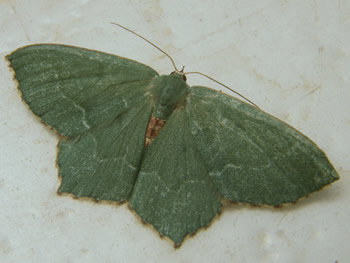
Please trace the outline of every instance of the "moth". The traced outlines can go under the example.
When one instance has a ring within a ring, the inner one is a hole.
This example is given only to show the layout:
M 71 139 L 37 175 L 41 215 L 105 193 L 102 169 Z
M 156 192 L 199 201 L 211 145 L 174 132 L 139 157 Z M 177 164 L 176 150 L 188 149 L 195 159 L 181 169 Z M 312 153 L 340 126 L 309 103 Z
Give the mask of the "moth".
M 57 132 L 59 139 L 57 162 L 61 184 L 57 192 L 72 194 L 77 197 L 87 197 L 97 200 L 108 200 L 118 202 L 128 201 L 130 206 L 144 222 L 151 224 L 161 235 L 170 238 L 176 246 L 180 246 L 185 237 L 208 225 L 227 202 L 277 206 L 295 202 L 300 198 L 320 189 L 338 179 L 338 175 L 324 153 L 312 141 L 290 126 L 254 106 L 221 92 L 205 87 L 187 85 L 185 72 L 176 70 L 170 75 L 160 75 L 148 66 L 129 59 L 88 49 L 56 44 L 38 44 L 19 48 L 6 57 L 14 71 L 23 100 L 42 121 Z

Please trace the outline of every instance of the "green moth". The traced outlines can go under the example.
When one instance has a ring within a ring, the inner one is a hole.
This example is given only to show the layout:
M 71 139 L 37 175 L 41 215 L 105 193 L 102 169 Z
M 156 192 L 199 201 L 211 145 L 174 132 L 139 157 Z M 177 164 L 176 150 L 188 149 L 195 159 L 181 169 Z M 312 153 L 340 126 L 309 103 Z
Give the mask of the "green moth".
M 89 197 L 96 200 L 128 201 L 131 208 L 146 222 L 150 224 L 163 236 L 169 237 L 177 247 L 185 237 L 208 225 L 227 202 L 278 206 L 293 202 L 310 193 L 321 189 L 339 178 L 326 156 L 313 142 L 293 128 L 255 107 L 223 93 L 206 87 L 196 86 L 191 87 L 186 84 L 185 75 L 180 71 L 161 76 L 152 68 L 129 59 L 96 51 L 64 45 L 40 44 L 20 48 L 6 57 L 14 71 L 23 98 L 35 115 L 39 116 L 44 123 L 55 129 L 60 137 L 57 161 L 61 183 L 58 192 L 72 194 L 77 197 Z

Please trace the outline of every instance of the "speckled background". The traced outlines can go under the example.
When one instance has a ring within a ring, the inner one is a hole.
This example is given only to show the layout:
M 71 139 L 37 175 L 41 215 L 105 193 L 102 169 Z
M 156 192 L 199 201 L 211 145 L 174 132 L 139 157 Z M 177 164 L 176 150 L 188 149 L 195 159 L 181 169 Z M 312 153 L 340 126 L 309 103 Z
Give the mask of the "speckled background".
M 245 95 L 266 111 L 287 122 L 315 141 L 326 153 L 341 176 L 341 180 L 293 206 L 278 209 L 237 206 L 226 207 L 222 215 L 215 219 L 211 227 L 186 240 L 181 249 L 175 250 L 170 242 L 160 238 L 154 230 L 145 226 L 128 210 L 126 205 L 118 206 L 81 201 L 55 195 L 59 182 L 55 163 L 57 138 L 53 132 L 46 129 L 21 101 L 5 59 L 0 60 L 0 262 L 261 262 L 316 262 L 320 263 L 349 262 L 350 176 L 349 148 L 350 114 L 350 2 L 346 0 L 302 0 L 170 1 L 115 1 L 65 0 L 55 1 L 33 0 L 0 0 L 0 58 L 21 46 L 36 43 L 61 43 L 95 49 L 134 59 L 149 65 L 163 74 L 171 73 L 173 67 L 167 58 L 145 42 L 108 22 L 115 21 L 137 31 L 171 54 L 180 68 L 184 64 L 187 71 L 202 71 Z M 221 87 L 199 76 L 190 75 L 187 82 L 191 85 L 198 84 L 220 89 Z

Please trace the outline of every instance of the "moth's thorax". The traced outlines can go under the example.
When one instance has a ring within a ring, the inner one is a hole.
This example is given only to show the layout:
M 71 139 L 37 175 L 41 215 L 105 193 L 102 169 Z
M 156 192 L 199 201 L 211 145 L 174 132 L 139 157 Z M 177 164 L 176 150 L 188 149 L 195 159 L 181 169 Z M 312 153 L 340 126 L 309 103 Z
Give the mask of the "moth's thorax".
M 163 75 L 155 79 L 151 85 L 151 87 L 155 103 L 154 109 L 152 115 L 152 116 L 166 121 L 174 110 L 175 108 L 183 106 L 186 98 L 190 90 L 190 88 L 183 79 L 181 75 L 177 74 L 171 75 Z
M 147 128 L 145 142 L 145 146 L 148 147 L 158 135 L 166 123 L 172 113 L 176 108 L 184 106 L 185 100 L 190 90 L 190 88 L 186 83 L 182 75 L 176 73 L 169 75 L 163 75 L 155 79 L 151 84 L 151 88 L 153 96 L 154 102 L 154 108 L 150 119 Z

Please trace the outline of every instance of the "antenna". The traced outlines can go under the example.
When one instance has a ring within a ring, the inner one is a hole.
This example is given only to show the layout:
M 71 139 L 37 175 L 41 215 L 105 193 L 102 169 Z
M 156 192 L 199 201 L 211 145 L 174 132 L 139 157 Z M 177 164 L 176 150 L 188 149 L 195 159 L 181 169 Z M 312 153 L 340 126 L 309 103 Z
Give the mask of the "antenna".
M 205 77 L 218 84 L 222 86 L 236 94 L 242 98 L 250 103 L 258 109 L 260 109 L 257 105 L 247 98 L 238 92 L 232 89 L 226 85 L 218 81 L 207 75 L 200 72 L 187 72 L 183 74 L 185 75 L 192 74 L 198 74 Z
M 110 23 L 118 26 L 131 33 L 132 33 L 140 38 L 144 40 L 150 44 L 164 54 L 170 59 L 176 72 L 180 72 L 177 68 L 175 63 L 171 56 L 168 54 L 163 50 L 150 41 L 146 39 L 146 38 L 135 32 L 119 24 L 114 22 L 110 22 Z
M 205 74 L 198 72 L 183 72 L 184 68 L 184 66 L 181 71 L 179 71 L 172 57 L 159 47 L 144 37 L 137 33 L 119 24 L 114 22 L 109 22 L 112 24 L 118 26 L 127 31 L 133 34 L 142 39 L 157 49 L 169 58 L 176 72 L 186 76 L 186 75 L 191 74 L 198 74 L 205 77 L 222 86 L 236 94 L 245 100 L 250 103 L 258 109 L 260 109 L 257 105 L 247 98 L 236 91 L 232 89 L 226 85 L 220 82 Z

